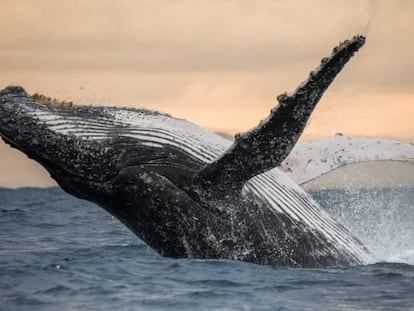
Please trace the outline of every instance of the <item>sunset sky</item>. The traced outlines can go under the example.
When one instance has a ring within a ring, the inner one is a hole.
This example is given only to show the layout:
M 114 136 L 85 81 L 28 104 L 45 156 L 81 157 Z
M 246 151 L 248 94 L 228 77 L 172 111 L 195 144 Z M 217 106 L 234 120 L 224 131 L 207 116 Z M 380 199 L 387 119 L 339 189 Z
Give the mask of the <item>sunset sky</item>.
M 66 1 L 46 0 L 0 0 L 0 89 L 9 85 L 22 85 L 30 93 L 39 93 L 80 104 L 132 106 L 156 109 L 184 118 L 211 130 L 233 134 L 250 128 L 267 115 L 276 102 L 276 95 L 294 89 L 336 44 L 356 34 L 366 35 L 367 43 L 338 77 L 320 102 L 303 136 L 304 140 L 314 140 L 341 132 L 349 136 L 360 136 L 393 138 L 414 142 L 414 1 L 320 0 L 283 1 L 271 0 L 152 0 L 148 1 L 132 0 Z M 49 185 L 51 180 L 30 161 L 4 144 L 0 142 L 0 186 Z

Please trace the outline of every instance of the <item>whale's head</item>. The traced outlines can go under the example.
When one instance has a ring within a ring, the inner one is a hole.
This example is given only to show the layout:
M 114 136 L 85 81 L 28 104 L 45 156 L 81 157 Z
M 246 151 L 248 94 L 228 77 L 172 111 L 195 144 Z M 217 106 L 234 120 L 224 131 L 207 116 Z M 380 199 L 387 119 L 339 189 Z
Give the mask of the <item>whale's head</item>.
M 195 224 L 187 224 L 207 219 L 208 215 L 189 194 L 189 187 L 194 174 L 210 161 L 214 160 L 230 143 L 226 140 L 184 120 L 178 119 L 162 113 L 141 109 L 87 106 L 77 106 L 51 100 L 43 96 L 30 96 L 22 87 L 8 87 L 0 92 L 0 135 L 6 143 L 19 150 L 42 165 L 65 191 L 77 197 L 97 203 L 123 222 L 135 233 L 162 254 L 178 257 L 188 253 L 184 248 L 191 244 L 193 232 L 182 243 L 182 236 L 186 236 L 186 228 L 197 228 Z M 180 209 L 184 209 L 188 217 L 183 218 Z M 179 229 L 180 234 L 170 233 Z M 143 236 L 150 231 L 151 235 Z M 175 224 L 169 229 L 169 224 Z
M 87 119 L 87 115 L 82 116 L 81 112 L 67 104 L 54 102 L 43 96 L 29 96 L 23 88 L 11 86 L 1 91 L 0 116 L 0 133 L 5 142 L 18 149 L 44 166 L 58 183 L 65 188 L 78 183 L 84 183 L 87 179 L 98 183 L 110 177 L 111 171 L 103 168 L 99 160 L 104 160 L 102 148 L 97 148 L 94 140 L 83 140 L 76 137 L 69 129 L 75 130 L 75 125 L 80 124 Z M 83 197 L 79 191 L 78 196 Z M 74 189 L 79 187 L 71 187 Z
M 44 166 L 55 180 L 67 191 L 81 198 L 91 199 L 91 195 L 99 193 L 97 200 L 101 198 L 100 192 L 92 189 L 105 186 L 133 167 L 150 170 L 170 180 L 175 184 L 182 188 L 191 180 L 193 174 L 225 148 L 228 142 L 211 134 L 206 133 L 219 143 L 211 148 L 210 154 L 203 154 L 192 147 L 191 136 L 192 130 L 200 131 L 201 129 L 183 120 L 172 118 L 168 115 L 152 111 L 109 107 L 75 106 L 67 102 L 59 102 L 40 95 L 29 96 L 22 87 L 8 87 L 1 92 L 0 115 L 0 134 L 7 143 L 21 151 Z M 182 127 L 182 136 L 173 137 L 171 131 L 179 132 Z

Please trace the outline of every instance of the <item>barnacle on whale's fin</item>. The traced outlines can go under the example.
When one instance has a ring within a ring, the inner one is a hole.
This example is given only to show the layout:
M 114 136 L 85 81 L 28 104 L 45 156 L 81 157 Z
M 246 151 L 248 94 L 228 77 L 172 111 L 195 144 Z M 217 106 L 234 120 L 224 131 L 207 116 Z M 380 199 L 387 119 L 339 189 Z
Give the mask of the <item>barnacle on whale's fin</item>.
M 334 48 L 330 56 L 322 59 L 321 64 L 311 72 L 307 80 L 300 84 L 296 90 L 291 93 L 285 93 L 277 97 L 279 103 L 271 112 L 269 116 L 256 127 L 247 132 L 236 135 L 233 145 L 218 158 L 203 168 L 194 176 L 193 185 L 196 191 L 211 190 L 217 191 L 232 188 L 236 191 L 240 191 L 246 181 L 253 177 L 277 166 L 287 157 L 301 135 L 311 114 L 324 92 L 353 55 L 365 42 L 365 36 L 355 36 L 351 40 L 347 40 Z

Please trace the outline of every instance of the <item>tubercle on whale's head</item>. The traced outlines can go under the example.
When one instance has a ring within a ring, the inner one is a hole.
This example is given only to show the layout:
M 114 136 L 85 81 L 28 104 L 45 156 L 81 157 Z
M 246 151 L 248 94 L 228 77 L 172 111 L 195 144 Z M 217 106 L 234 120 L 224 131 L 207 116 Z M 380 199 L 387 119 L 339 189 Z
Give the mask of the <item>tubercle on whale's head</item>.
M 41 104 L 53 106 L 64 109 L 69 109 L 73 108 L 73 102 L 71 101 L 64 101 L 49 97 L 46 96 L 42 94 L 36 93 L 31 96 L 33 100 L 37 102 L 37 103 L 41 103 Z

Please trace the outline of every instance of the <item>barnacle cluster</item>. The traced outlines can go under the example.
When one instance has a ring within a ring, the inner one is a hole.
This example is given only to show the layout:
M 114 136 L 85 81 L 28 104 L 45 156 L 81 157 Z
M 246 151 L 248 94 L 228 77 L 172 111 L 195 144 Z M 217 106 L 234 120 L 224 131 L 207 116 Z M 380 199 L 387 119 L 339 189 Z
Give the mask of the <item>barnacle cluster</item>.
M 48 97 L 44 95 L 37 93 L 36 93 L 31 96 L 34 101 L 35 99 L 35 101 L 43 104 L 57 107 L 65 109 L 69 109 L 73 107 L 73 102 L 71 101 L 63 101 L 53 98 Z

